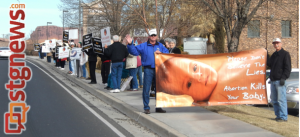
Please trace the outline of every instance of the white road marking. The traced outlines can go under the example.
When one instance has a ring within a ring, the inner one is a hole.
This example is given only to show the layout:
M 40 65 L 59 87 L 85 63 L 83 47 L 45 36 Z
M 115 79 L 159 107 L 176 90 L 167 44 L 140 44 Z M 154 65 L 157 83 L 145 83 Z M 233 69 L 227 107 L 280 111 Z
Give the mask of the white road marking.
M 60 83 L 54 78 L 42 69 L 33 63 L 27 60 L 25 60 L 32 64 L 38 68 L 46 74 L 51 78 L 58 84 L 63 88 L 71 95 L 79 102 L 85 107 L 100 120 L 104 123 L 111 129 L 119 136 L 122 137 L 127 137 L 124 135 L 117 129 L 101 116 L 96 112 L 92 109 L 85 103 L 70 91 L 64 86 Z

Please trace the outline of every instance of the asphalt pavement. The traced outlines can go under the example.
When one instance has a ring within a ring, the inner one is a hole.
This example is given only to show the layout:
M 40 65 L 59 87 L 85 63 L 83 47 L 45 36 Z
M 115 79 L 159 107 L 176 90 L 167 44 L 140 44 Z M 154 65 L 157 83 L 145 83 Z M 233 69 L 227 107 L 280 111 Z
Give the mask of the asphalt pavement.
M 73 97 L 61 86 L 37 67 L 27 62 L 26 65 L 30 67 L 33 73 L 31 81 L 27 82 L 27 86 L 24 90 L 27 96 L 26 103 L 31 107 L 28 113 L 26 126 L 26 130 L 19 136 L 26 137 L 98 137 L 102 136 L 111 137 L 121 136 L 110 127 L 109 127 L 77 100 Z M 3 117 L 3 114 L 8 111 L 8 102 L 9 104 L 8 92 L 4 87 L 8 80 L 8 59 L 0 59 L 0 95 L 0 114 Z M 125 136 L 133 136 L 113 121 L 107 118 L 101 111 L 94 109 L 96 113 L 106 119 L 118 131 Z M 0 130 L 1 128 L 0 137 L 9 136 L 4 134 L 4 120 L 0 117 Z M 61 81 L 57 80 L 70 91 L 73 92 L 71 88 L 70 88 Z M 89 106 L 93 109 L 92 105 L 86 101 L 82 101 Z
M 89 92 L 95 96 L 126 115 L 135 121 L 152 131 L 163 137 L 168 136 L 189 136 L 193 137 L 204 136 L 224 137 L 241 136 L 254 137 L 252 136 L 274 137 L 281 136 L 277 134 L 252 125 L 232 118 L 228 117 L 212 112 L 200 107 L 165 108 L 167 113 L 154 113 L 155 103 L 155 99 L 151 99 L 150 104 L 151 110 L 151 114 L 147 115 L 143 113 L 142 94 L 142 90 L 136 91 L 126 91 L 118 93 L 111 93 L 107 90 L 104 89 L 105 85 L 101 84 L 101 75 L 97 73 L 96 75 L 98 84 L 89 85 L 87 80 L 83 80 L 67 74 L 68 69 L 62 70 L 55 68 L 53 64 L 46 63 L 45 60 L 38 59 L 37 57 L 28 57 L 28 61 L 29 60 L 37 64 L 43 65 L 45 69 L 51 69 L 80 86 L 86 88 Z

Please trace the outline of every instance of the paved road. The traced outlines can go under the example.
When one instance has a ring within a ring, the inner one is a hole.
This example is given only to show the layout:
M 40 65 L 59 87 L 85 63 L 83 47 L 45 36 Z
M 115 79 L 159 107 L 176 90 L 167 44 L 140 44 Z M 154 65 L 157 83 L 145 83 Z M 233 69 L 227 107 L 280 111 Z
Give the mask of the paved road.
M 26 64 L 31 68 L 33 72 L 33 76 L 30 82 L 28 82 L 25 91 L 27 95 L 26 103 L 31 106 L 30 110 L 27 117 L 28 119 L 26 125 L 26 131 L 22 133 L 21 137 L 72 137 L 91 137 L 100 136 L 113 137 L 121 135 L 118 134 L 105 124 L 85 107 L 81 104 L 64 89 L 53 80 L 49 77 L 43 72 L 36 67 L 29 63 Z M 3 85 L 8 82 L 8 60 L 4 59 L 0 59 L 0 118 L 0 131 L 1 129 L 0 136 L 5 136 L 4 131 L 4 125 L 3 114 L 8 111 L 8 105 L 9 101 L 8 96 L 8 92 Z M 114 127 L 122 134 L 126 136 L 133 136 L 104 115 L 99 110 L 93 109 L 98 114 L 107 120 Z M 86 101 L 83 101 L 92 108 L 94 107 Z M 71 88 L 67 88 L 72 92 L 73 92 Z M 74 92 L 75 96 L 77 94 Z

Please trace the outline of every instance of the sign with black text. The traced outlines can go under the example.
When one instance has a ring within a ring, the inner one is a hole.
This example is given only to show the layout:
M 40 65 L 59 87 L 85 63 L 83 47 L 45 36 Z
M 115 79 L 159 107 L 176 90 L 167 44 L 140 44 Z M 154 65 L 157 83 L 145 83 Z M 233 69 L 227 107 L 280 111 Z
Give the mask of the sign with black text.
M 94 53 L 99 54 L 103 54 L 103 49 L 101 39 L 97 38 L 93 38 L 93 49 Z
M 58 57 L 59 53 L 59 47 L 60 47 L 62 46 L 57 46 L 55 49 L 55 57 Z
M 82 46 L 84 50 L 88 50 L 88 49 L 92 48 L 93 44 L 92 41 L 92 33 L 88 34 L 83 36 L 83 46 Z
M 38 43 L 36 44 L 34 44 L 34 51 L 39 51 L 40 49 L 40 44 Z
M 69 37 L 69 32 L 67 31 L 63 31 L 63 43 L 68 43 Z

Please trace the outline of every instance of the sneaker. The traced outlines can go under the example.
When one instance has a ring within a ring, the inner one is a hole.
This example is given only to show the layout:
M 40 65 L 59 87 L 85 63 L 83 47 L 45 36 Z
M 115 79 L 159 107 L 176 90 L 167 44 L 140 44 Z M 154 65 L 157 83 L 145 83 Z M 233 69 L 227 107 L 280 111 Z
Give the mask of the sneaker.
M 161 108 L 156 108 L 156 112 L 159 113 L 166 113 L 166 111 Z
M 281 119 L 280 118 L 275 121 L 279 122 L 287 122 L 287 120 Z
M 116 89 L 115 92 L 115 93 L 119 93 L 120 91 L 120 89 Z
M 81 78 L 80 76 L 80 79 L 84 79 L 86 78 L 82 76 Z
M 275 120 L 276 121 L 280 119 L 281 118 L 273 118 L 270 120 Z
M 114 93 L 119 92 L 117 90 L 119 89 L 114 89 L 109 91 L 112 93 Z
M 150 114 L 150 110 L 149 109 L 145 109 L 147 110 L 144 110 L 145 115 L 146 114 Z
M 127 89 L 127 91 L 138 91 L 138 89 Z
M 61 70 L 64 70 L 64 68 L 61 68 Z

